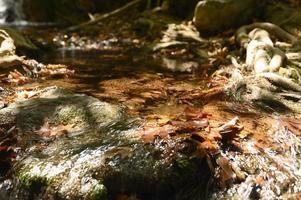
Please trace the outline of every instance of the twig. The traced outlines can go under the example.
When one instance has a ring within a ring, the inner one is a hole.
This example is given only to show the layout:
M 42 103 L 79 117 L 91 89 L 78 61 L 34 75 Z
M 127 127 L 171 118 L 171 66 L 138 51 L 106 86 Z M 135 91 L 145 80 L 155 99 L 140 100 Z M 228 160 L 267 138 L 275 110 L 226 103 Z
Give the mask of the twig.
M 4 135 L 0 137 L 0 141 L 2 144 L 2 141 L 11 136 L 13 132 L 16 128 L 16 126 L 14 126 L 8 130 Z

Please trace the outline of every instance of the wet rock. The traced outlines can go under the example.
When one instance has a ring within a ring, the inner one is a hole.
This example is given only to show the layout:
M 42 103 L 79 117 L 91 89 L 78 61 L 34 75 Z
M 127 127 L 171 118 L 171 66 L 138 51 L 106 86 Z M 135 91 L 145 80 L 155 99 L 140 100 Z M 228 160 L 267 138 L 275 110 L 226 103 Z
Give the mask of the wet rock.
M 47 88 L 38 92 L 35 98 L 20 101 L 0 111 L 0 116 L 6 116 L 11 123 L 15 122 L 18 130 L 18 145 L 24 150 L 18 156 L 11 174 L 7 175 L 7 179 L 0 182 L 0 197 L 7 199 L 115 199 L 117 194 L 135 195 L 142 199 L 146 197 L 153 199 L 171 199 L 180 198 L 184 195 L 189 199 L 190 183 L 197 185 L 206 184 L 210 173 L 203 173 L 207 168 L 200 168 L 207 165 L 201 160 L 190 159 L 184 150 L 191 145 L 183 139 L 173 140 L 157 140 L 151 144 L 145 144 L 137 133 L 139 133 L 140 120 L 128 118 L 120 107 L 103 102 L 86 95 L 74 94 L 60 88 Z M 46 129 L 53 131 L 60 126 L 66 127 L 65 134 L 54 135 L 44 134 Z M 201 197 L 203 190 L 201 190 L 193 196 Z
M 203 0 L 198 3 L 196 7 L 194 16 L 193 21 L 196 26 L 201 33 L 206 34 L 214 34 L 219 33 L 227 29 L 231 28 L 235 28 L 243 24 L 251 22 L 254 17 L 258 11 L 258 2 L 251 0 L 243 0 L 245 1 L 237 0 Z
M 104 125 L 109 122 L 116 121 L 122 116 L 121 108 L 99 101 L 95 98 L 84 95 L 77 94 L 73 94 L 65 90 L 54 87 L 47 88 L 37 93 L 39 98 L 34 98 L 27 100 L 21 100 L 13 104 L 6 108 L 1 110 L 0 115 L 6 118 L 6 122 L 14 120 L 20 133 L 28 133 L 40 129 L 46 121 L 51 125 L 56 126 L 61 124 L 68 125 L 73 125 L 73 128 L 80 130 L 86 129 L 92 127 L 96 128 L 96 127 Z
M 174 72 L 184 72 L 193 73 L 199 68 L 199 64 L 197 62 L 193 61 L 184 61 L 179 59 L 175 59 L 163 58 L 162 61 L 163 62 L 162 66 L 163 66 L 169 70 L 173 71 Z

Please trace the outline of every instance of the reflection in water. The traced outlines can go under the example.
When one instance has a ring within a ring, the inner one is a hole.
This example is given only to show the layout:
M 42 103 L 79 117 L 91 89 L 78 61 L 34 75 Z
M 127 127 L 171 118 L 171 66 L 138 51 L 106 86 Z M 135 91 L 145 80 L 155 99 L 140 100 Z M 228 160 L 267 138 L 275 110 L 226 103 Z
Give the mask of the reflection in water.
M 174 96 L 178 92 L 182 93 L 179 95 L 185 95 L 183 91 L 201 90 L 206 87 L 205 80 L 200 73 L 174 72 L 161 66 L 161 62 L 144 55 L 143 53 L 131 52 L 125 52 L 87 51 L 65 50 L 61 50 L 56 52 L 48 53 L 42 55 L 37 59 L 45 63 L 58 63 L 65 64 L 71 67 L 75 70 L 75 75 L 67 79 L 46 80 L 38 83 L 39 86 L 43 86 L 56 85 L 76 92 L 85 93 L 93 96 L 105 101 L 109 101 L 115 103 L 122 103 L 131 108 L 137 106 L 141 107 L 161 103 L 167 104 L 167 101 L 174 101 Z

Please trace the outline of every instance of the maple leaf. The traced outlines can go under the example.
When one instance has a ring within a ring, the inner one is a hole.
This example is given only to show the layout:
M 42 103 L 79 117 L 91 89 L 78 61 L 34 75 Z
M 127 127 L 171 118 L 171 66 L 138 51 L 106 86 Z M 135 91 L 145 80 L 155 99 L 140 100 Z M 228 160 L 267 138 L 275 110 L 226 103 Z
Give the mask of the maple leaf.
M 41 129 L 34 131 L 34 133 L 40 136 L 45 137 L 59 137 L 63 135 L 65 135 L 73 131 L 74 131 L 74 125 L 70 125 L 70 124 L 65 125 L 61 124 L 57 126 L 51 126 L 47 119 L 43 122 L 45 123 L 39 128 Z

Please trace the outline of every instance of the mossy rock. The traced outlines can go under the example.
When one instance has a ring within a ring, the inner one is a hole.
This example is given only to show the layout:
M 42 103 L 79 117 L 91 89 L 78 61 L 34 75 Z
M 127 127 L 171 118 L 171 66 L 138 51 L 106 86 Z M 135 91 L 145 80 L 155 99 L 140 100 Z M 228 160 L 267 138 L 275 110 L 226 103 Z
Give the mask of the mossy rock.
M 27 133 L 40 129 L 46 121 L 55 126 L 62 124 L 65 125 L 74 125 L 79 130 L 91 128 L 95 129 L 98 127 L 105 126 L 107 123 L 116 122 L 123 117 L 123 110 L 121 107 L 102 102 L 95 98 L 84 95 L 70 93 L 65 90 L 57 88 L 49 88 L 40 94 L 40 97 L 27 100 L 16 103 L 7 108 L 0 111 L 0 114 L 4 115 L 12 111 L 15 115 L 17 126 L 20 132 Z
M 42 176 L 31 176 L 27 174 L 23 174 L 22 176 L 21 174 L 19 178 L 21 186 L 29 190 L 34 191 L 38 191 L 42 186 L 47 185 L 47 178 Z
M 187 181 L 197 185 L 207 183 L 210 174 L 202 172 L 206 164 L 196 159 L 190 159 L 188 155 L 184 155 L 182 149 L 191 149 L 191 144 L 184 139 L 178 139 L 177 142 L 160 140 L 155 144 L 145 144 L 139 134 L 141 123 L 140 119 L 132 119 L 125 115 L 122 108 L 98 100 L 87 95 L 75 94 L 59 88 L 45 88 L 36 99 L 23 100 L 7 108 L 0 110 L 0 114 L 9 114 L 14 116 L 17 123 L 19 141 L 17 145 L 22 146 L 25 151 L 17 158 L 12 175 L 13 179 L 0 182 L 0 195 L 4 194 L 10 199 L 14 198 L 23 200 L 36 199 L 63 199 L 73 200 L 80 199 L 95 200 L 116 199 L 119 194 L 137 195 L 141 199 L 155 194 L 157 199 L 173 199 L 187 193 L 191 188 L 186 185 Z M 41 128 L 46 117 L 51 124 L 59 123 L 76 124 L 80 130 L 75 133 L 54 138 L 36 137 L 32 131 L 32 127 Z M 174 155 L 166 154 L 165 148 L 169 148 Z M 10 190 L 6 190 L 7 186 L 5 183 L 9 183 Z M 200 189 L 199 193 L 204 192 Z
M 96 185 L 95 185 L 90 193 L 89 198 L 89 200 L 106 200 L 108 199 L 107 188 L 102 184 L 98 184 Z

